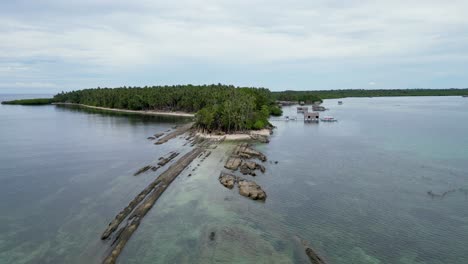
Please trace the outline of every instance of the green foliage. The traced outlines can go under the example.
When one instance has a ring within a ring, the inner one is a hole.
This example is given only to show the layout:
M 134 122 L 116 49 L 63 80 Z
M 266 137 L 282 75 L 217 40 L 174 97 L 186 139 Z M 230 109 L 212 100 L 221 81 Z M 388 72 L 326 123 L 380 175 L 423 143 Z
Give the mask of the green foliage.
M 272 105 L 270 108 L 270 115 L 277 116 L 281 116 L 283 112 L 281 108 L 276 105 Z
M 200 86 L 186 85 L 168 86 L 138 87 L 104 88 L 88 89 L 57 94 L 54 98 L 57 102 L 65 102 L 119 109 L 171 111 L 180 111 L 196 113 L 195 122 L 201 128 L 211 130 L 222 130 L 227 132 L 248 130 L 253 128 L 257 120 L 261 120 L 264 124 L 260 129 L 266 125 L 274 102 L 271 92 L 267 89 L 262 88 L 237 87 L 219 84 L 217 85 L 204 85 Z
M 328 90 L 306 91 L 293 91 L 273 92 L 273 95 L 276 100 L 285 101 L 302 101 L 307 102 L 322 101 L 322 99 L 342 98 L 349 97 L 378 97 L 401 96 L 453 96 L 468 95 L 468 89 L 400 89 L 374 90 L 352 89 L 346 90 Z
M 257 120 L 254 124 L 252 128 L 255 129 L 259 130 L 260 129 L 264 128 L 265 127 L 265 123 L 261 120 Z
M 55 101 L 51 98 L 39 98 L 35 99 L 25 99 L 9 101 L 3 101 L 2 104 L 19 105 L 47 105 L 52 103 Z

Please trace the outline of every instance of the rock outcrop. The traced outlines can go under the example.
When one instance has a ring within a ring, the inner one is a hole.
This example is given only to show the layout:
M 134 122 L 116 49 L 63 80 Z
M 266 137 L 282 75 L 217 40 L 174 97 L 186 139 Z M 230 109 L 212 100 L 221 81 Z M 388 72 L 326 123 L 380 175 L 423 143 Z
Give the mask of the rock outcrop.
M 266 194 L 259 185 L 254 182 L 255 181 L 250 181 L 243 179 L 242 179 L 238 181 L 239 193 L 241 195 L 249 198 L 255 200 L 265 200 L 266 198 Z
M 245 157 L 249 157 L 253 158 L 253 157 L 257 158 L 263 162 L 267 160 L 266 156 L 262 153 L 249 147 L 250 146 L 246 143 L 243 143 L 235 148 L 233 155 L 241 156 Z
M 163 133 L 158 133 L 154 134 L 154 136 L 155 138 L 159 138 L 165 134 Z
M 224 167 L 231 170 L 236 171 L 239 167 L 241 165 L 242 161 L 240 158 L 236 157 L 230 157 L 226 163 Z
M 179 155 L 180 154 L 176 152 L 172 152 L 168 157 L 163 157 L 159 158 L 160 161 L 158 163 L 159 166 L 163 166 L 170 162 L 173 159 Z
M 233 175 L 222 173 L 221 174 L 219 177 L 219 180 L 221 184 L 225 186 L 227 188 L 232 189 L 237 181 L 237 177 Z
M 147 166 L 145 166 L 140 169 L 136 172 L 135 171 L 134 176 L 136 176 L 142 173 L 147 171 L 153 167 L 149 165 Z
M 266 194 L 258 184 L 253 181 L 249 181 L 241 177 L 240 177 L 225 173 L 221 173 L 219 180 L 221 184 L 227 188 L 231 189 L 237 184 L 239 190 L 239 194 L 243 196 L 247 197 L 253 200 L 266 200 Z

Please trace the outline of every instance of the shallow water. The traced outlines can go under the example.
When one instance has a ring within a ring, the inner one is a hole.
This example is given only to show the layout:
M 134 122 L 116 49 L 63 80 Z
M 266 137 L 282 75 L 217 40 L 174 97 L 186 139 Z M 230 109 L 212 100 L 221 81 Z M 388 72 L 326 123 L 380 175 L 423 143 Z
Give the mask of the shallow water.
M 331 109 L 323 114 L 335 116 L 339 121 L 335 123 L 305 124 L 300 121 L 273 121 L 277 127 L 269 145 L 256 146 L 277 164 L 266 162 L 267 172 L 253 178 L 269 195 L 265 203 L 251 201 L 220 185 L 217 179 L 225 161 L 225 154 L 231 151 L 233 143 L 218 146 L 206 161 L 197 160 L 175 180 L 146 217 L 119 259 L 120 263 L 306 263 L 298 237 L 305 239 L 330 263 L 468 263 L 468 193 L 468 121 L 468 99 L 459 97 L 400 97 L 396 98 L 346 98 L 343 105 L 337 105 L 337 100 L 326 100 L 324 105 Z M 157 147 L 146 140 L 147 136 L 171 127 L 176 120 L 157 119 L 148 117 L 109 115 L 74 109 L 49 106 L 34 107 L 14 106 L 0 106 L 0 211 L 0 263 L 98 263 L 107 246 L 98 237 L 111 218 L 157 175 L 150 173 L 132 177 L 134 171 L 173 149 L 187 150 L 180 138 Z M 443 197 L 430 197 L 427 191 L 440 194 L 453 189 Z M 296 115 L 294 107 L 284 108 L 286 115 Z M 216 234 L 213 240 L 209 238 L 212 231 Z

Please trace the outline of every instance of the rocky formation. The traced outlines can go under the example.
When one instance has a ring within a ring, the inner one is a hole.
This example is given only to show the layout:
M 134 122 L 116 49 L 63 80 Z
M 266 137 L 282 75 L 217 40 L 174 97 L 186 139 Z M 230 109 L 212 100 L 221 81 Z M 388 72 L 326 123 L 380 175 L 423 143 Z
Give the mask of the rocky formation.
M 239 158 L 235 157 L 232 157 L 228 159 L 224 167 L 226 168 L 234 171 L 238 169 L 242 162 L 243 161 Z
M 254 182 L 243 179 L 238 180 L 239 194 L 246 197 L 247 197 L 254 200 L 265 200 L 266 198 L 266 194 L 261 188 L 261 187 Z
M 221 174 L 219 177 L 219 180 L 221 184 L 225 186 L 227 188 L 232 189 L 237 181 L 237 177 L 233 175 L 222 173 Z
M 101 236 L 101 239 L 106 239 L 110 237 L 125 219 L 127 219 L 127 224 L 118 231 L 112 244 L 112 248 L 109 253 L 103 261 L 106 264 L 111 264 L 115 263 L 119 255 L 132 235 L 137 229 L 143 218 L 171 183 L 204 149 L 197 147 L 186 154 L 179 159 L 178 162 L 172 165 L 155 180 L 151 183 L 137 196 L 115 217 Z
M 179 153 L 175 152 L 171 152 L 169 156 L 165 158 L 163 157 L 159 158 L 160 162 L 159 160 L 158 165 L 162 167 L 163 166 L 165 165 L 173 159 L 179 155 Z
M 146 138 L 149 140 L 153 140 L 157 138 L 153 137 L 150 137 L 152 136 Z
M 246 157 L 253 158 L 257 158 L 263 162 L 267 160 L 266 156 L 262 153 L 251 148 L 249 146 L 247 143 L 243 143 L 235 148 L 233 154 L 233 155 Z
M 252 161 L 242 161 L 242 165 L 240 167 L 240 172 L 245 175 L 250 174 L 248 175 L 256 176 L 255 170 L 258 169 L 263 173 L 265 172 L 265 168 L 264 166 Z
M 225 173 L 220 173 L 219 180 L 221 184 L 227 188 L 231 189 L 237 184 L 239 190 L 239 194 L 254 200 L 266 200 L 266 194 L 259 185 L 252 181 L 249 181 L 241 177 L 240 177 Z
M 147 171 L 153 167 L 149 165 L 147 166 L 145 166 L 140 169 L 136 172 L 135 171 L 134 176 L 136 176 L 142 173 Z
M 165 134 L 163 133 L 158 133 L 154 134 L 154 136 L 155 138 L 159 138 Z
M 325 260 L 320 257 L 315 251 L 312 247 L 310 247 L 308 242 L 305 240 L 297 236 L 294 237 L 297 239 L 298 239 L 304 248 L 305 250 L 305 252 L 311 264 L 326 264 Z
M 165 143 L 171 139 L 172 139 L 181 135 L 187 132 L 193 125 L 193 123 L 189 123 L 182 126 L 178 127 L 177 128 L 177 129 L 168 134 L 161 138 L 160 138 L 157 142 L 153 143 L 157 145 Z M 167 132 L 171 130 L 166 131 Z

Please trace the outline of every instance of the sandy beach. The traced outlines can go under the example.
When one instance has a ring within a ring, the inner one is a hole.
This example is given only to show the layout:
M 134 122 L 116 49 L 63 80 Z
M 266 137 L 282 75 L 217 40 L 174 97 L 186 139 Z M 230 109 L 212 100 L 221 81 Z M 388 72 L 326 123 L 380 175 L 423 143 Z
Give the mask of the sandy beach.
M 190 113 L 182 112 L 174 112 L 154 111 L 149 111 L 131 110 L 121 109 L 111 108 L 92 106 L 82 104 L 70 103 L 52 103 L 55 105 L 71 105 L 80 106 L 88 108 L 101 110 L 117 112 L 126 113 L 130 113 L 147 115 L 166 116 L 171 116 L 190 117 L 194 117 L 194 114 Z
M 197 132 L 196 136 L 203 138 L 220 140 L 224 138 L 224 140 L 233 141 L 250 140 L 254 137 L 256 136 L 260 136 L 269 137 L 271 132 L 271 130 L 267 129 L 263 129 L 261 130 L 252 130 L 248 132 L 244 133 L 239 133 L 220 135 L 219 135 Z

